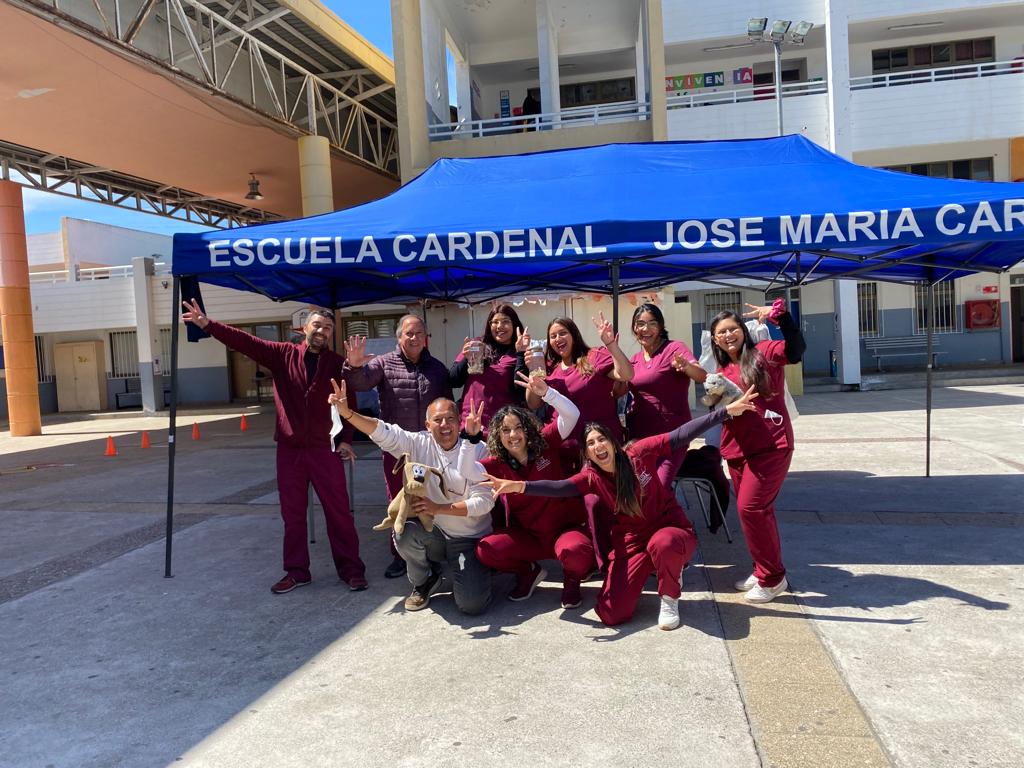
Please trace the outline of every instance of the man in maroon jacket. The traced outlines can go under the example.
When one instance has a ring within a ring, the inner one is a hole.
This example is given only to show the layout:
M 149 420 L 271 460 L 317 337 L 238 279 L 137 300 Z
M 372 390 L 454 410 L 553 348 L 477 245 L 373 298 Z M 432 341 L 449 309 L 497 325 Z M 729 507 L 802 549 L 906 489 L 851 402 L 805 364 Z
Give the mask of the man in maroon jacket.
M 286 575 L 270 588 L 276 595 L 285 593 L 311 582 L 306 516 L 309 484 L 313 486 L 323 506 L 331 551 L 338 575 L 354 591 L 366 589 L 365 567 L 359 556 L 359 542 L 349 504 L 343 458 L 335 452 L 330 437 L 332 422 L 328 397 L 333 391 L 330 380 L 342 375 L 343 358 L 329 349 L 328 344 L 334 333 L 334 316 L 327 310 L 313 309 L 303 330 L 306 340 L 300 344 L 267 341 L 206 317 L 196 301 L 185 302 L 183 320 L 194 324 L 230 348 L 248 356 L 272 373 L 276 408 L 277 478 L 281 513 L 284 524 L 283 562 Z M 351 456 L 350 427 L 341 437 L 340 453 Z M 354 395 L 349 404 L 355 406 Z

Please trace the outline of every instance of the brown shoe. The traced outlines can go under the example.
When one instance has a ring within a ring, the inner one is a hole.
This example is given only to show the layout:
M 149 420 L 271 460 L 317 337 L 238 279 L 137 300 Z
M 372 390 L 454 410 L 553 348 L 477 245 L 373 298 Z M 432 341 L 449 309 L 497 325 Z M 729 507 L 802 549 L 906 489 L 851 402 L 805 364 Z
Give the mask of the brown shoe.
M 405 599 L 404 606 L 407 611 L 417 611 L 426 607 L 429 603 L 431 596 L 436 593 L 441 585 L 442 579 L 442 573 L 439 571 L 432 571 L 430 577 L 422 584 L 415 587 L 410 595 Z
M 286 575 L 271 587 L 272 594 L 283 594 L 310 583 L 310 581 L 299 581 L 290 575 Z
M 358 591 L 365 591 L 368 587 L 368 582 L 364 575 L 356 575 L 343 580 L 349 585 L 349 590 L 355 592 Z

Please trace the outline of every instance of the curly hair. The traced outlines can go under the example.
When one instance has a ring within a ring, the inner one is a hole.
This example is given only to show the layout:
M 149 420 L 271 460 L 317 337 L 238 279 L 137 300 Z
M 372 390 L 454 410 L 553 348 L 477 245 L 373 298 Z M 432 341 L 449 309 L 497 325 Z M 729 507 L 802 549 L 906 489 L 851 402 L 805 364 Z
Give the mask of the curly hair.
M 542 434 L 542 425 L 538 418 L 530 411 L 520 406 L 506 405 L 499 409 L 490 420 L 488 427 L 487 447 L 491 455 L 510 465 L 513 458 L 501 442 L 500 435 L 500 429 L 506 416 L 512 415 L 518 418 L 524 430 L 528 460 L 534 459 L 546 450 L 547 444 Z

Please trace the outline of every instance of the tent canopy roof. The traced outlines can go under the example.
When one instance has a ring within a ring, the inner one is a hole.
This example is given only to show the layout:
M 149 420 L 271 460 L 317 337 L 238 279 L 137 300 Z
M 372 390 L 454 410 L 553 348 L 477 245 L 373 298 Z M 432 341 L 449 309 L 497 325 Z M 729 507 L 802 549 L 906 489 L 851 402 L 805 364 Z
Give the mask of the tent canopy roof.
M 358 207 L 314 217 L 210 233 L 175 235 L 173 272 L 218 285 L 258 292 L 276 300 L 297 300 L 330 306 L 419 299 L 472 300 L 543 290 L 609 291 L 609 266 L 615 263 L 623 292 L 680 281 L 749 278 L 771 282 L 805 282 L 845 275 L 874 279 L 935 281 L 982 270 L 1003 271 L 1024 257 L 1024 184 L 935 179 L 863 167 L 839 158 L 801 136 L 749 140 L 618 144 L 504 157 L 439 160 L 415 180 L 385 198 Z

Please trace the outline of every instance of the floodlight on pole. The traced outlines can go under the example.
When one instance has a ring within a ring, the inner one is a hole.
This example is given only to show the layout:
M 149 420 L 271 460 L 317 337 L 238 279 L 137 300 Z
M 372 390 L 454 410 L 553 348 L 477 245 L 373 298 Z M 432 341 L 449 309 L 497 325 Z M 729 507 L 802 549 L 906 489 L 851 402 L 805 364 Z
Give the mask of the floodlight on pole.
M 804 21 L 800 21 L 790 30 L 789 35 L 790 42 L 797 45 L 801 45 L 804 44 L 806 36 L 813 26 L 813 22 Z
M 794 27 L 792 20 L 776 19 L 769 26 L 767 17 L 748 19 L 747 34 L 749 40 L 756 43 L 763 42 L 770 43 L 774 50 L 774 77 L 778 136 L 783 135 L 782 91 L 781 80 L 781 46 L 785 41 L 795 45 L 803 45 L 807 35 L 813 26 L 813 22 L 803 21 L 797 22 Z
M 770 40 L 774 43 L 780 43 L 784 41 L 787 32 L 791 26 L 792 22 L 788 20 L 776 20 L 772 23 L 769 35 L 770 35 Z
M 752 18 L 748 20 L 747 34 L 749 39 L 753 41 L 761 41 L 763 37 L 768 21 L 767 17 L 760 18 Z

